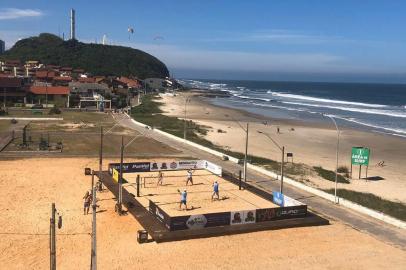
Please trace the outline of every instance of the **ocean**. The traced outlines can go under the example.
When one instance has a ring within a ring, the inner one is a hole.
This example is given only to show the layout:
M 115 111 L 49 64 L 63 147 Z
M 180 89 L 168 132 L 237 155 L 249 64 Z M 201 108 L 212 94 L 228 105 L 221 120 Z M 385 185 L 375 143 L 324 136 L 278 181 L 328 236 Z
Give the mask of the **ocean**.
M 357 83 L 293 82 L 249 81 L 230 80 L 226 81 L 214 80 L 202 80 L 180 79 L 181 84 L 196 88 L 223 91 L 229 93 L 231 97 L 215 98 L 209 99 L 212 103 L 217 105 L 245 110 L 254 113 L 276 118 L 321 122 L 331 121 L 325 115 L 329 115 L 335 118 L 338 124 L 342 126 L 359 128 L 370 131 L 383 133 L 406 138 L 406 84 L 379 84 Z

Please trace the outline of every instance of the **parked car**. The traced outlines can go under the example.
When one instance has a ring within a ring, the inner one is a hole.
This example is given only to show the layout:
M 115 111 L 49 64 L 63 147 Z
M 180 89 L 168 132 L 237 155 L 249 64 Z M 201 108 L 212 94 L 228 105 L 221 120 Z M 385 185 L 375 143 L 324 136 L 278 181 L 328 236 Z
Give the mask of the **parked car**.
M 31 109 L 43 109 L 44 108 L 42 104 L 36 104 L 32 106 Z

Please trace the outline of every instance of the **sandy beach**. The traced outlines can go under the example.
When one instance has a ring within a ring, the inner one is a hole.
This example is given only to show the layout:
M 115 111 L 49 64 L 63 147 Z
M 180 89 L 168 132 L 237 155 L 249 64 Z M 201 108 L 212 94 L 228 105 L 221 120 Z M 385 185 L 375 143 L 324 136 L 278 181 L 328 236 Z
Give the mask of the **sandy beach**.
M 187 119 L 195 121 L 211 128 L 205 137 L 213 143 L 234 151 L 245 152 L 245 133 L 236 121 L 245 126 L 249 122 L 249 154 L 281 161 L 280 152 L 267 137 L 257 131 L 267 132 L 278 144 L 285 146 L 286 152 L 292 152 L 294 163 L 302 163 L 312 166 L 318 166 L 335 171 L 337 132 L 332 122 L 331 125 L 314 123 L 307 123 L 290 120 L 273 119 L 232 109 L 212 105 L 204 98 L 196 94 L 186 93 L 190 99 L 187 105 Z M 359 167 L 353 168 L 353 179 L 350 184 L 339 184 L 337 188 L 342 188 L 371 193 L 393 201 L 406 202 L 406 180 L 404 176 L 406 172 L 406 140 L 398 137 L 346 128 L 340 131 L 339 166 L 345 165 L 350 169 L 350 162 L 351 146 L 363 146 L 371 148 L 371 158 L 368 173 L 368 177 L 381 177 L 383 180 L 358 180 Z M 163 95 L 161 101 L 165 105 L 161 107 L 167 115 L 176 116 L 180 118 L 184 117 L 185 100 L 182 94 L 177 96 Z M 334 187 L 334 183 L 324 180 L 316 175 L 309 175 L 305 182 L 310 185 L 325 189 Z M 384 161 L 383 167 L 377 165 L 380 161 Z M 365 177 L 365 166 L 362 171 L 362 177 Z M 280 133 L 276 133 L 279 126 Z M 218 132 L 220 129 L 225 132 Z
M 132 216 L 117 216 L 114 211 L 115 199 L 109 191 L 98 193 L 97 234 L 98 269 L 184 269 L 193 265 L 193 269 L 335 269 L 404 269 L 406 262 L 405 251 L 377 240 L 373 237 L 334 220 L 330 226 L 288 229 L 166 243 L 158 244 L 154 242 L 140 245 L 136 240 L 136 231 L 142 227 Z M 2 269 L 49 269 L 49 243 L 48 234 L 51 202 L 55 202 L 57 210 L 63 217 L 63 228 L 57 231 L 57 269 L 89 269 L 91 241 L 91 215 L 83 215 L 82 204 L 82 197 L 90 185 L 91 177 L 84 175 L 84 167 L 97 167 L 97 158 L 65 158 L 51 159 L 34 159 L 1 160 L 0 165 L 0 210 L 2 214 L 0 218 L 0 263 Z

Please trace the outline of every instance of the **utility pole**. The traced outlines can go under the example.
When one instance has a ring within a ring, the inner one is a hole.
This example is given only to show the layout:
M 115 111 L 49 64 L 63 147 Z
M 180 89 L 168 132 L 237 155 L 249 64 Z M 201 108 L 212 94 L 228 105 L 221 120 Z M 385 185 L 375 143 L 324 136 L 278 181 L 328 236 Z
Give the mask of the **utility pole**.
M 96 207 L 97 209 L 96 200 L 96 189 L 93 185 L 92 190 L 92 209 L 93 213 L 92 214 L 93 218 L 92 223 L 92 234 L 91 253 L 91 270 L 96 270 L 97 268 L 97 254 L 96 235 Z
M 249 123 L 247 123 L 246 130 L 246 143 L 245 150 L 244 167 L 244 182 L 248 181 L 247 180 L 247 160 L 248 144 L 249 128 Z
M 55 223 L 55 214 L 56 212 L 55 207 L 55 203 L 52 203 L 51 209 L 50 228 L 50 269 L 52 270 L 56 270 L 56 242 Z

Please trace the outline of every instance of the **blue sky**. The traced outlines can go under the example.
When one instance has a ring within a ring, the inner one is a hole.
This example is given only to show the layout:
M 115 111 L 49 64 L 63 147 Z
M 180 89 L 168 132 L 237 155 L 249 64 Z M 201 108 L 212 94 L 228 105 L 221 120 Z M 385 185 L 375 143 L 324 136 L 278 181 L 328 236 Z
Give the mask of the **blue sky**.
M 44 32 L 69 36 L 69 8 L 75 8 L 77 15 L 77 38 L 84 42 L 101 42 L 104 33 L 109 43 L 142 49 L 156 56 L 166 63 L 175 77 L 279 80 L 356 81 L 406 82 L 406 1 L 397 0 L 385 1 L 363 0 L 341 1 L 324 0 L 237 1 L 187 1 L 165 0 L 149 1 L 48 1 L 2 0 L 0 4 L 0 38 L 6 41 L 8 48 L 18 39 Z M 135 32 L 129 36 L 127 30 L 129 26 L 134 28 Z

